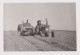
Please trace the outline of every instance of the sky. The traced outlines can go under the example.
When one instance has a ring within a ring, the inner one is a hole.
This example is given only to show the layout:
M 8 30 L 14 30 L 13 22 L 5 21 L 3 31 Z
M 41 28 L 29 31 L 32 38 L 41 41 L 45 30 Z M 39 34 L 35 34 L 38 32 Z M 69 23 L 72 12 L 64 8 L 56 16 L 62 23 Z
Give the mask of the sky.
M 31 22 L 31 25 L 35 27 L 37 23 L 37 20 L 42 20 L 42 22 L 45 22 L 45 18 L 49 19 L 48 20 L 48 24 L 50 25 L 50 29 L 57 30 L 68 30 L 75 31 L 76 29 L 76 7 L 75 3 L 5 3 L 4 6 L 4 30 L 16 30 L 19 23 L 20 24 L 21 24 L 23 20 L 25 23 L 28 18 L 29 22 L 30 24 Z

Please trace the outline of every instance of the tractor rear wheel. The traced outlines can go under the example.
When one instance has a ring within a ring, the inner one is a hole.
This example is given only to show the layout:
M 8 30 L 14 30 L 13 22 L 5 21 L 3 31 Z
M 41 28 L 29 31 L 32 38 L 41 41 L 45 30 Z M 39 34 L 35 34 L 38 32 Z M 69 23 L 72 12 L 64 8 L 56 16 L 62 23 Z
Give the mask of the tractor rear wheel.
M 51 33 L 51 37 L 54 37 L 54 32 L 52 31 Z

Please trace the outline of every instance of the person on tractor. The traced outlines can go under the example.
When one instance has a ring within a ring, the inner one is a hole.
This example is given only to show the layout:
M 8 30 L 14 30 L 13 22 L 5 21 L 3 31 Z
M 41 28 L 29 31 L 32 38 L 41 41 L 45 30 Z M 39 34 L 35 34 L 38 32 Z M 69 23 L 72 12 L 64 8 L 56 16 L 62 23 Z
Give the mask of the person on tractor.
M 37 24 L 35 28 L 36 34 L 40 35 L 41 37 L 42 35 L 42 34 L 45 30 L 45 25 L 42 24 L 40 19 L 39 21 L 38 19 Z

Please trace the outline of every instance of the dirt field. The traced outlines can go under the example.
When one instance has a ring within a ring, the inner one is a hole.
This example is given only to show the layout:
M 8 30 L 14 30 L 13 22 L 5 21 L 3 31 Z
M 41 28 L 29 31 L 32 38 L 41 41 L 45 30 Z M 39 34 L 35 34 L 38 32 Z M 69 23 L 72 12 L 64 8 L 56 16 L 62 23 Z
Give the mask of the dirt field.
M 55 36 L 54 37 L 53 39 L 51 36 L 47 37 L 41 37 L 37 35 L 33 36 L 20 36 L 18 32 L 16 31 L 4 31 L 4 51 L 75 51 L 76 49 L 76 32 L 74 31 L 54 31 Z

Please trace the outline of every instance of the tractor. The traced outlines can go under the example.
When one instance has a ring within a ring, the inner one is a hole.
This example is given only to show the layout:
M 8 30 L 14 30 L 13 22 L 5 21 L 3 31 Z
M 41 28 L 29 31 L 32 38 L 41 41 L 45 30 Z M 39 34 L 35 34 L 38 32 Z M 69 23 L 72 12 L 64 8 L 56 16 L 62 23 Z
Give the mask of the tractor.
M 38 19 L 37 24 L 35 28 L 35 31 L 36 35 L 40 35 L 41 37 L 45 36 L 43 37 L 49 37 L 50 36 L 54 37 L 54 32 L 52 31 L 50 31 L 47 19 L 46 17 L 46 24 L 42 24 L 40 19 L 39 21 Z

